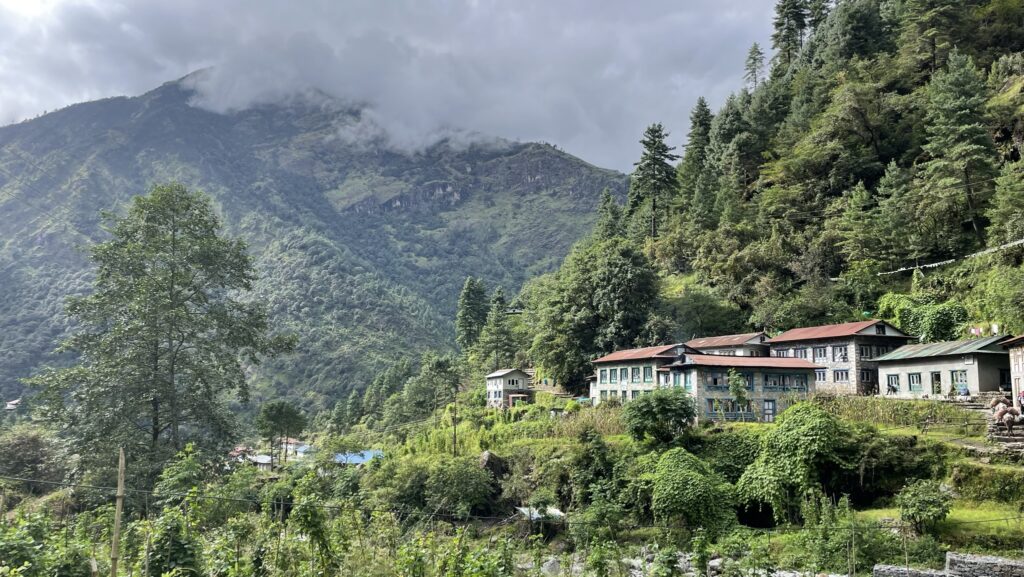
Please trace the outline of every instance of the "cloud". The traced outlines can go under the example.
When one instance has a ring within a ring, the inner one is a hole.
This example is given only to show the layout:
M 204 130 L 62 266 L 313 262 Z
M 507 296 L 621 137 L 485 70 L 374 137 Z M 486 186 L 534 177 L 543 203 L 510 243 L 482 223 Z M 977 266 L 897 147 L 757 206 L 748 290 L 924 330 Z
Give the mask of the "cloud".
M 81 100 L 126 93 L 134 95 L 203 67 L 213 67 L 194 78 L 198 105 L 224 112 L 316 90 L 367 107 L 364 115 L 341 135 L 385 137 L 398 147 L 416 148 L 442 135 L 480 133 L 512 139 L 549 141 L 598 165 L 628 170 L 639 152 L 638 140 L 646 124 L 660 120 L 671 129 L 675 145 L 683 142 L 690 107 L 701 94 L 718 103 L 740 85 L 745 51 L 754 40 L 764 44 L 770 31 L 772 0 L 650 0 L 643 2 L 552 0 L 388 0 L 277 2 L 254 0 L 180 0 L 172 2 L 59 2 L 40 15 L 19 18 L 0 12 L 0 122 L 9 122 Z

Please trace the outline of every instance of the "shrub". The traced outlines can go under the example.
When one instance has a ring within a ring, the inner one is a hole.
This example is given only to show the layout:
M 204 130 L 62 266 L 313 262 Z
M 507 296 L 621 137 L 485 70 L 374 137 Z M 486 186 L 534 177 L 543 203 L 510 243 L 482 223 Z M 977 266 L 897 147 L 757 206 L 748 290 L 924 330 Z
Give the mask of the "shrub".
M 919 534 L 923 534 L 947 517 L 951 509 L 951 498 L 942 488 L 937 480 L 919 480 L 909 484 L 897 495 L 896 500 L 902 520 L 911 524 Z
M 820 488 L 822 484 L 822 474 L 843 466 L 850 431 L 837 418 L 811 403 L 799 403 L 786 410 L 777 420 L 777 426 L 764 436 L 757 459 L 745 471 L 737 484 L 740 496 L 748 504 L 769 504 L 778 520 L 794 516 L 798 497 L 808 490 Z
M 637 441 L 648 439 L 658 444 L 667 445 L 687 434 L 696 417 L 696 409 L 692 397 L 681 388 L 657 389 L 630 402 L 623 409 L 623 418 L 628 434 Z
M 730 482 L 736 483 L 748 466 L 754 462 L 760 452 L 761 438 L 767 429 L 757 427 L 713 432 L 703 435 L 692 442 L 688 448 Z
M 735 518 L 733 489 L 704 462 L 684 449 L 677 448 L 665 452 L 659 460 L 654 475 L 652 509 L 656 518 L 668 521 L 679 521 L 691 528 L 703 527 L 713 536 L 734 522 Z
M 450 458 L 442 457 L 439 461 L 432 465 L 426 483 L 427 506 L 433 510 L 446 512 L 457 518 L 466 518 L 476 509 L 482 507 L 488 500 L 492 492 L 492 477 L 490 472 L 480 467 L 475 459 L 468 457 Z

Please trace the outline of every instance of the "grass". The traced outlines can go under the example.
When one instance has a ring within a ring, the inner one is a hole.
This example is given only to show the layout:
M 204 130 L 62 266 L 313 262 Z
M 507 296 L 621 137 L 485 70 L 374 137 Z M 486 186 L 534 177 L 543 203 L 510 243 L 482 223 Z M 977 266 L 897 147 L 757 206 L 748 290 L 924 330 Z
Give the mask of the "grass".
M 937 538 L 943 543 L 958 551 L 992 553 L 1019 557 L 1024 546 L 1024 519 L 1017 508 L 1000 503 L 988 502 L 977 502 L 958 500 L 954 504 L 949 516 L 937 526 Z M 864 521 L 874 521 L 879 522 L 885 519 L 899 520 L 900 516 L 898 508 L 879 508 L 857 512 L 858 518 Z

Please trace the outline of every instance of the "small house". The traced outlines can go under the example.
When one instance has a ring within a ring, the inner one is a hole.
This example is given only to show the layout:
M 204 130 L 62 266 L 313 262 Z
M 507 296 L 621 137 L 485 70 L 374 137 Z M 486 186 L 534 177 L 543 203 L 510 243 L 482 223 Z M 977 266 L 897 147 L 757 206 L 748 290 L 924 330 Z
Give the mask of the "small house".
M 502 369 L 491 373 L 486 376 L 486 406 L 494 408 L 507 408 L 522 402 L 530 402 L 531 390 L 529 386 L 531 376 L 521 369 Z
M 5 411 L 17 411 L 21 403 L 21 398 L 5 402 Z
M 271 471 L 273 459 L 270 455 L 260 454 L 255 455 L 248 455 L 246 458 L 261 471 Z
M 708 354 L 732 356 L 747 356 L 758 357 L 769 356 L 770 346 L 766 343 L 768 336 L 763 332 L 758 332 L 730 335 L 695 338 L 685 343 L 689 347 L 699 350 L 703 353 Z
M 878 365 L 884 394 L 900 398 L 938 398 L 956 396 L 975 396 L 983 392 L 1004 392 L 1010 395 L 1011 385 L 1011 367 L 1008 353 L 1004 344 L 1010 340 L 1010 336 L 994 336 L 985 338 L 906 345 L 876 359 Z
M 881 320 L 872 319 L 863 321 L 791 329 L 766 341 L 770 347 L 772 356 L 805 359 L 819 366 L 815 372 L 815 383 L 817 391 L 836 394 L 861 395 L 876 394 L 879 389 L 879 379 L 878 358 L 914 340 L 891 324 Z

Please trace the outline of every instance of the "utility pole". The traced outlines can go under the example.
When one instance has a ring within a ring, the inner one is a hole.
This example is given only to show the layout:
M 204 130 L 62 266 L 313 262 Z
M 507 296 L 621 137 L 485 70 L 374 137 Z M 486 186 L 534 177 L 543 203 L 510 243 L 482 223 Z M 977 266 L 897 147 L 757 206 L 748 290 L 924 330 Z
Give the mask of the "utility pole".
M 125 455 L 123 447 L 119 449 L 119 462 L 115 512 L 110 559 L 111 559 L 111 577 L 117 577 L 118 567 L 121 525 L 123 505 L 125 490 L 124 486 L 125 478 Z
M 456 385 L 454 388 L 454 393 L 453 397 L 454 401 L 453 406 L 453 431 L 452 429 L 453 437 L 453 456 L 457 456 L 457 400 L 458 388 Z

